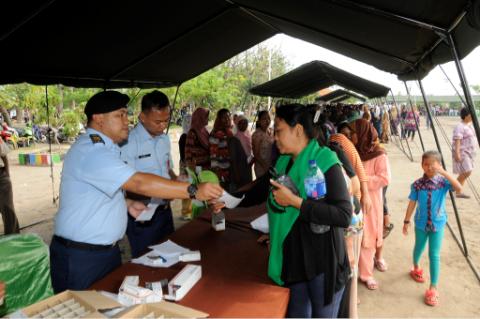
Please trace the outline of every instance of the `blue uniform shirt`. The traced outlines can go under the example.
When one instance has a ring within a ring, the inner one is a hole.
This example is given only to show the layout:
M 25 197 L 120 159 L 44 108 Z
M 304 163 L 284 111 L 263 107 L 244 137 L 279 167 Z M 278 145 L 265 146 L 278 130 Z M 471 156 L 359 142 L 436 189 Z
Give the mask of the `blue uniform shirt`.
M 119 240 L 124 236 L 127 225 L 126 203 L 121 187 L 136 171 L 121 160 L 119 147 L 108 137 L 94 129 L 88 128 L 86 132 L 78 139 L 65 156 L 60 187 L 60 207 L 55 219 L 55 234 L 64 238 L 85 243 L 106 245 L 111 244 Z
M 121 159 L 136 170 L 145 173 L 151 173 L 165 178 L 170 179 L 169 171 L 172 167 L 171 152 L 170 140 L 168 135 L 164 134 L 153 137 L 149 134 L 141 123 L 138 123 L 136 127 L 129 132 L 128 142 L 121 147 Z
M 432 177 L 431 179 L 425 176 L 415 181 L 411 186 L 411 191 L 409 197 L 410 200 L 417 201 L 417 207 L 414 219 L 416 227 L 424 231 L 435 231 L 444 227 L 447 221 L 446 209 L 445 207 L 446 195 L 449 190 L 453 190 L 451 183 L 445 178 L 439 175 Z

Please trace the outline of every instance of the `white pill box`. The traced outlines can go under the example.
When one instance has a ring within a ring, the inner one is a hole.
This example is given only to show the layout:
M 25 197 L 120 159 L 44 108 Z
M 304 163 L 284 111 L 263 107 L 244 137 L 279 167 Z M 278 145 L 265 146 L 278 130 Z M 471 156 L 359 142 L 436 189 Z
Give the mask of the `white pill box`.
M 184 262 L 200 261 L 201 259 L 201 255 L 200 251 L 189 251 L 191 252 L 184 253 L 179 256 L 179 261 Z
M 123 290 L 120 291 L 118 295 L 118 299 L 122 304 L 126 306 L 130 306 L 138 304 L 159 302 L 162 301 L 163 295 L 162 291 L 153 291 L 149 289 L 138 286 L 130 285 L 125 283 Z
M 126 276 L 123 281 L 120 287 L 119 291 L 123 291 L 125 286 L 125 285 L 138 286 L 140 281 L 139 280 L 139 276 Z
M 169 282 L 168 287 L 168 295 L 164 295 L 165 299 L 170 300 L 177 301 L 181 300 L 202 277 L 202 271 L 200 265 L 188 264 Z

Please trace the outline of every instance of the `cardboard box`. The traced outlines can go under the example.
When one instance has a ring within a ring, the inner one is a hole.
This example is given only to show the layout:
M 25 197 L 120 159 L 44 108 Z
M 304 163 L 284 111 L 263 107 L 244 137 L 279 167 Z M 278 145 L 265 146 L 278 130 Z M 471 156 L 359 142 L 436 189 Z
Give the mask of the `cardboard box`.
M 122 306 L 121 304 L 95 291 L 72 291 L 68 290 L 61 293 L 24 308 L 19 311 L 27 317 L 38 317 L 39 314 L 64 302 L 68 300 L 73 299 L 84 308 L 89 313 L 82 318 L 104 318 L 106 317 L 97 311 L 104 309 L 109 309 Z
M 117 314 L 114 318 L 142 318 L 149 314 L 153 312 L 156 319 L 157 317 L 163 316 L 167 318 L 173 318 L 171 317 L 182 318 L 204 318 L 208 317 L 208 313 L 201 312 L 191 308 L 183 306 L 173 303 L 165 301 L 160 301 L 162 302 L 147 304 L 137 305 L 123 311 Z

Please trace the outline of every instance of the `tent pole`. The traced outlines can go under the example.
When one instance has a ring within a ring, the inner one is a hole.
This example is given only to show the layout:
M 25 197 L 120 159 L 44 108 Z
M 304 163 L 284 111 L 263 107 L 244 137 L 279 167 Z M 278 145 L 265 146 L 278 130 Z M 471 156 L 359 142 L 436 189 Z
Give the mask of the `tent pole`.
M 52 191 L 52 200 L 53 204 L 56 204 L 55 188 L 54 177 L 53 165 L 52 148 L 52 138 L 49 114 L 50 114 L 49 110 L 48 95 L 48 87 L 49 86 L 45 85 L 45 104 L 47 115 L 47 124 L 48 128 L 47 132 L 48 136 L 49 151 L 50 161 L 50 172 Z
M 411 110 L 412 111 L 415 122 L 416 128 L 418 132 L 418 135 L 421 143 L 422 151 L 425 152 L 425 148 L 421 134 L 417 117 L 413 108 L 413 104 L 411 100 L 411 96 L 405 80 L 404 83 L 406 89 Z
M 442 165 L 445 170 L 446 167 L 442 152 L 441 147 L 436 130 L 433 118 L 430 109 L 424 90 L 423 85 L 421 80 L 418 80 L 418 82 L 423 98 L 426 108 L 427 114 L 430 120 L 432 130 L 437 148 L 442 156 Z M 468 257 L 468 252 L 463 230 L 459 216 L 457 207 L 454 195 L 451 190 L 449 193 L 454 211 L 460 234 L 463 246 L 464 255 Z
M 407 140 L 407 144 L 410 156 L 406 153 L 404 146 L 403 147 L 402 137 L 404 130 L 403 122 L 401 116 L 401 110 L 399 109 L 398 104 L 397 104 L 393 93 L 391 89 L 390 90 L 390 94 L 391 92 L 393 104 L 397 111 L 397 117 L 399 118 L 400 128 L 401 131 L 396 133 L 399 133 L 400 137 L 399 135 L 400 145 L 402 150 L 405 155 L 409 158 L 412 163 L 413 161 L 413 156 L 411 152 L 409 145 Z
M 170 133 L 169 132 L 169 130 L 173 116 L 175 110 L 175 106 L 179 90 L 179 89 L 181 85 L 180 83 L 177 87 L 174 98 L 173 103 L 171 109 L 169 121 L 167 128 L 166 134 Z
M 467 79 L 465 75 L 462 63 L 459 58 L 455 42 L 451 34 L 452 33 L 448 33 L 447 37 L 452 53 L 460 80 L 461 85 L 463 90 L 466 102 L 466 105 L 469 110 L 471 115 L 474 128 L 476 133 L 477 139 L 478 144 L 480 145 L 480 128 L 477 115 L 476 113 L 475 106 L 472 99 L 468 85 Z

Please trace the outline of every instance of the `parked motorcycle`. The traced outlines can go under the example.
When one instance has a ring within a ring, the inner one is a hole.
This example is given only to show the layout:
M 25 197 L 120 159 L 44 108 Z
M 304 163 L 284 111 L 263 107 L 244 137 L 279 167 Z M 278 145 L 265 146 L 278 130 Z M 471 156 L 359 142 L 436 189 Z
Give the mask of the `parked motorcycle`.
M 2 126 L 2 130 L 0 131 L 0 135 L 3 140 L 13 149 L 17 149 L 18 147 L 18 134 L 15 129 L 10 127 L 4 123 Z
M 18 133 L 18 139 L 17 144 L 22 147 L 28 147 L 35 143 L 35 139 L 32 128 L 28 126 L 24 127 L 26 128 L 16 128 L 16 129 Z

